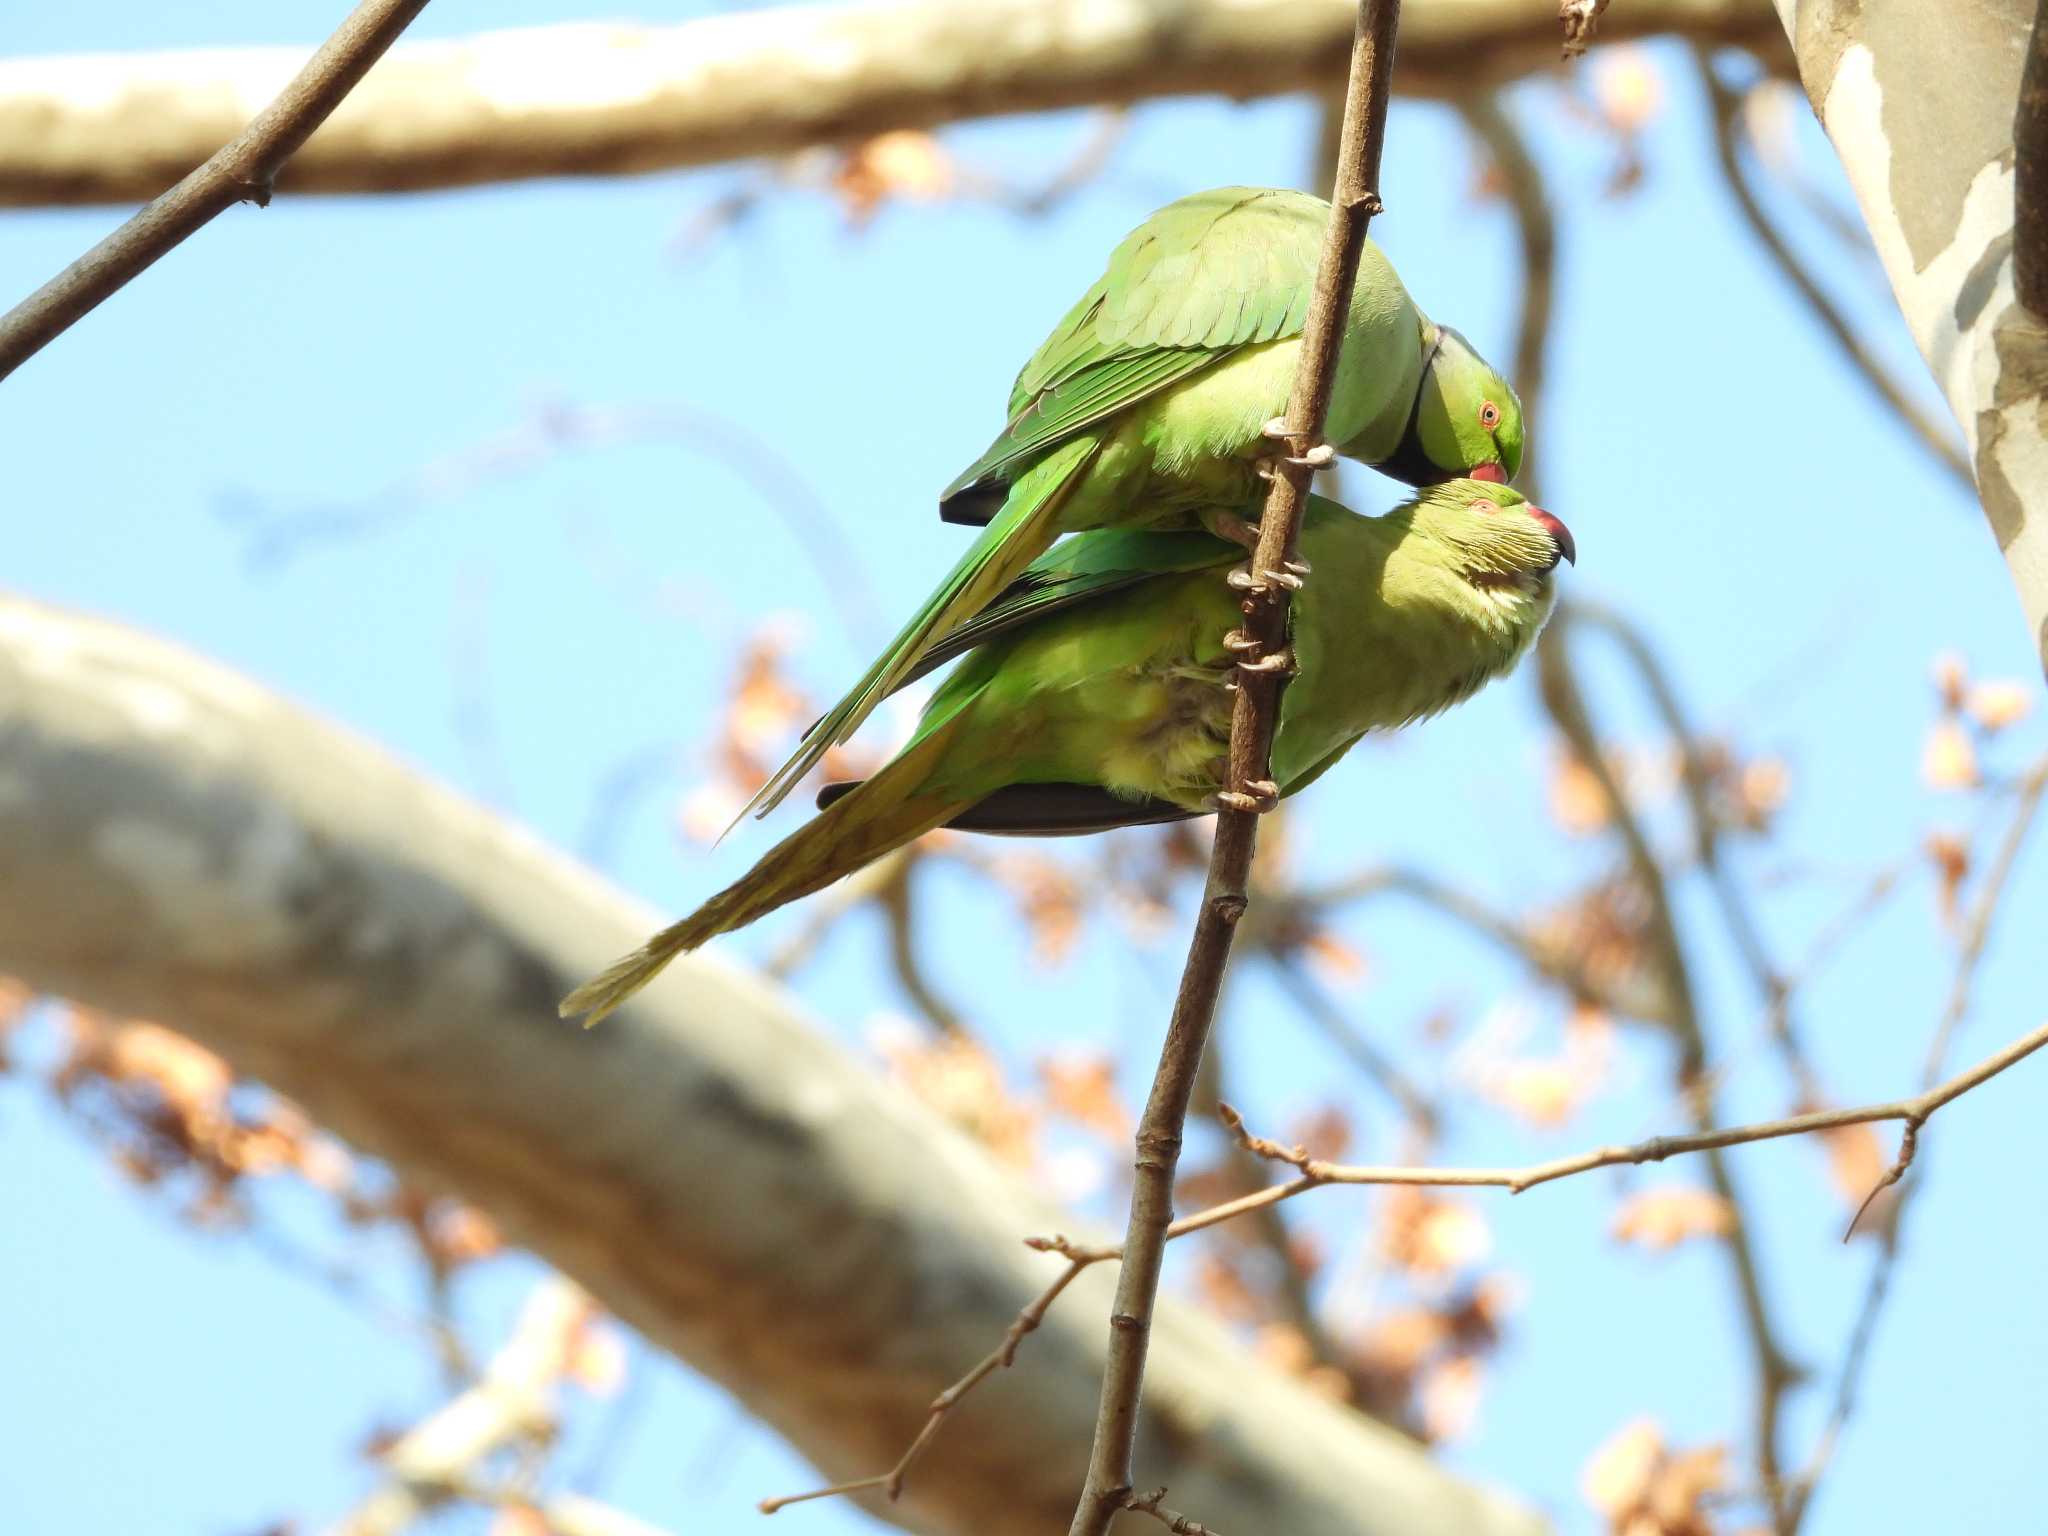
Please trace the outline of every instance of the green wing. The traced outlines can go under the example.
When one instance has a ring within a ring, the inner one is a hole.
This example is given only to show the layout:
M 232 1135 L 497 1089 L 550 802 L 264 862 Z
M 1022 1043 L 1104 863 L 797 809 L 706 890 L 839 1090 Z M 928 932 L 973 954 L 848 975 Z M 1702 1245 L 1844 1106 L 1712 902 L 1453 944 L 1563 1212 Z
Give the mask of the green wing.
M 990 604 L 935 644 L 896 686 L 907 685 L 982 644 L 1034 622 L 1137 585 L 1157 575 L 1228 565 L 1242 559 L 1242 549 L 1203 533 L 1105 529 L 1070 536 L 1038 558 Z
M 1001 502 L 988 491 L 1006 482 L 1022 461 L 1219 362 L 1240 348 L 1299 334 L 1303 326 L 1329 207 L 1306 193 L 1235 186 L 1199 193 L 1160 209 L 1113 251 L 1105 274 L 1072 310 L 1019 374 L 1010 399 L 1010 420 L 994 443 L 941 494 L 942 514 L 952 521 L 983 522 Z
M 740 814 L 765 815 L 776 807 L 832 747 L 847 740 L 880 702 L 910 677 L 929 647 L 994 603 L 1057 537 L 1057 519 L 1061 508 L 1083 482 L 1100 446 L 1094 438 L 1082 437 L 1060 447 L 1023 476 L 998 517 L 987 525 L 941 584 L 848 693 L 807 732 L 793 755 L 757 792 Z

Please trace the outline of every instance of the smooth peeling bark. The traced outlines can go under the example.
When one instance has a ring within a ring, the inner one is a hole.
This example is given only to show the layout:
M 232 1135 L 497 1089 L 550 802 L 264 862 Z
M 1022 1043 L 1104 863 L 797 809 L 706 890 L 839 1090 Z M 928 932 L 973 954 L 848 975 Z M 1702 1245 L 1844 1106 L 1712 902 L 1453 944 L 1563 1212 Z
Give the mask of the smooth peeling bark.
M 598 1031 L 584 1032 L 554 1017 L 563 990 L 645 936 L 656 916 L 522 831 L 238 676 L 124 628 L 0 597 L 0 972 L 103 1010 L 162 1021 L 299 1101 L 324 1125 L 423 1184 L 471 1201 L 657 1344 L 723 1385 L 835 1479 L 885 1469 L 922 1424 L 930 1399 L 990 1348 L 1061 1263 L 1020 1243 L 1064 1223 L 967 1140 L 806 1024 L 783 991 L 712 956 L 689 957 Z M 1260 1365 L 1207 1318 L 1167 1303 L 1156 1324 L 1140 1464 L 1221 1530 L 1312 1536 L 1537 1536 L 1533 1517 L 1450 1478 L 1408 1442 Z M 1114 1276 L 1107 1265 L 1074 1285 L 1008 1371 L 967 1399 L 888 1516 L 916 1531 L 1031 1536 L 1061 1527 L 1083 1478 L 1104 1354 L 1100 1323 Z
M 625 174 L 716 163 L 988 116 L 1193 95 L 1249 97 L 1341 84 L 1353 29 L 1351 0 L 868 0 L 854 4 L 768 7 L 659 27 L 599 22 L 505 31 L 397 47 L 295 157 L 279 184 L 285 192 L 410 192 L 546 176 Z M 160 193 L 240 131 L 303 62 L 302 49 L 240 49 L 0 60 L 0 208 L 138 201 Z M 1402 38 L 1401 91 L 1449 95 L 1557 65 L 1560 34 L 1555 8 L 1538 0 L 1409 0 Z M 1611 41 L 1673 32 L 1784 55 L 1767 0 L 1631 0 L 1608 10 L 1599 35 Z
M 1965 436 L 1987 520 L 2010 569 L 2037 653 L 2048 672 L 2048 346 L 2048 330 L 2015 297 L 2015 111 L 2036 7 L 2025 0 L 1775 0 L 1807 92 L 1844 165 L 1903 315 Z

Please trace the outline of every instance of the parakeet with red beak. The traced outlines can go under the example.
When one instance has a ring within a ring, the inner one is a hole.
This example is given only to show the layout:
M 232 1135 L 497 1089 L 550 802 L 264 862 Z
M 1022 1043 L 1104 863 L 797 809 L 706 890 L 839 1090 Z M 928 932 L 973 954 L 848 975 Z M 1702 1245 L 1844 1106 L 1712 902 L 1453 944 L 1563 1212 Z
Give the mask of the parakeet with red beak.
M 1033 564 L 1010 590 L 926 654 L 925 668 L 966 655 L 928 703 L 913 739 L 870 779 L 821 792 L 822 813 L 768 852 L 744 877 L 566 998 L 561 1012 L 595 1023 L 655 977 L 677 955 L 821 888 L 937 827 L 1027 835 L 1071 834 L 1196 816 L 1216 807 L 1224 793 L 1235 659 L 1223 640 L 1239 617 L 1238 600 L 1218 575 L 1240 552 L 1206 534 L 1105 529 L 1071 538 Z M 1433 486 L 1384 517 L 1364 518 L 1325 498 L 1310 498 L 1299 543 L 1317 574 L 1289 607 L 1294 674 L 1282 695 L 1268 783 L 1251 787 L 1258 798 L 1294 795 L 1326 771 L 1367 732 L 1398 728 L 1451 707 L 1512 668 L 1533 643 L 1553 604 L 1553 569 L 1576 552 L 1565 525 L 1503 484 L 1462 478 Z
M 1228 187 L 1191 195 L 1156 211 L 1114 249 L 1107 268 L 1019 373 L 1002 434 L 941 495 L 945 520 L 985 526 L 963 557 L 845 697 L 825 715 L 746 809 L 766 815 L 912 671 L 936 642 L 983 608 L 1062 534 L 1104 528 L 1202 528 L 1250 547 L 1257 536 L 1245 513 L 1281 445 L 1279 420 L 1290 394 L 1330 207 L 1322 199 L 1287 189 Z M 1339 452 L 1420 486 L 1458 475 L 1509 481 L 1520 465 L 1523 437 L 1520 403 L 1511 388 L 1455 331 L 1435 325 L 1417 309 L 1386 257 L 1369 240 L 1362 251 L 1325 431 L 1328 442 L 1309 456 L 1320 465 Z

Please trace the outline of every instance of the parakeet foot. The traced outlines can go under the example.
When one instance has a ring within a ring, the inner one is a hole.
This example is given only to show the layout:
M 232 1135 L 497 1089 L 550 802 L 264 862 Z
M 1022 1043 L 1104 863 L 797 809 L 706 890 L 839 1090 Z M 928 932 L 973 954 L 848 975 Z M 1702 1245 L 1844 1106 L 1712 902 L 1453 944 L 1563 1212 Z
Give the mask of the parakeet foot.
M 1254 780 L 1247 783 L 1243 791 L 1221 791 L 1210 797 L 1211 808 L 1263 814 L 1272 811 L 1277 805 L 1280 793 L 1278 784 L 1271 780 Z
M 1293 677 L 1297 669 L 1291 648 L 1283 647 L 1251 659 L 1241 659 L 1236 664 L 1238 672 L 1254 675 L 1277 675 L 1283 677 Z
M 1270 478 L 1277 464 L 1284 462 L 1314 470 L 1325 468 L 1333 462 L 1336 456 L 1334 448 L 1326 442 L 1316 442 L 1300 455 L 1288 453 L 1263 457 L 1258 462 L 1257 469 L 1262 478 Z M 1293 435 L 1283 418 L 1276 417 L 1264 424 L 1261 433 L 1262 437 L 1285 444 L 1291 443 Z
M 1279 587 L 1293 592 L 1300 590 L 1304 584 L 1303 576 L 1288 569 L 1254 571 L 1248 562 L 1232 569 L 1226 576 L 1226 582 L 1232 589 L 1250 594 L 1266 594 Z
M 1199 515 L 1204 528 L 1215 536 L 1240 545 L 1248 551 L 1255 550 L 1259 539 L 1258 527 L 1231 512 L 1209 507 Z

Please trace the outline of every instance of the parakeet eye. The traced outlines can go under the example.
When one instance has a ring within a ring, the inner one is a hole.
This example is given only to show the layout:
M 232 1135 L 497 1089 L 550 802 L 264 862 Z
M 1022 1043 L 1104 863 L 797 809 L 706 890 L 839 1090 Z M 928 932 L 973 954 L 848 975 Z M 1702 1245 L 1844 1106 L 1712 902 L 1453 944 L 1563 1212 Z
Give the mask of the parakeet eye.
M 1500 510 L 1499 505 L 1490 499 L 1484 498 L 1478 498 L 1469 503 L 1469 509 L 1474 511 L 1491 514 Z
M 1483 429 L 1491 431 L 1499 425 L 1502 419 L 1502 412 L 1495 402 L 1488 400 L 1482 403 L 1478 416 L 1479 422 Z

